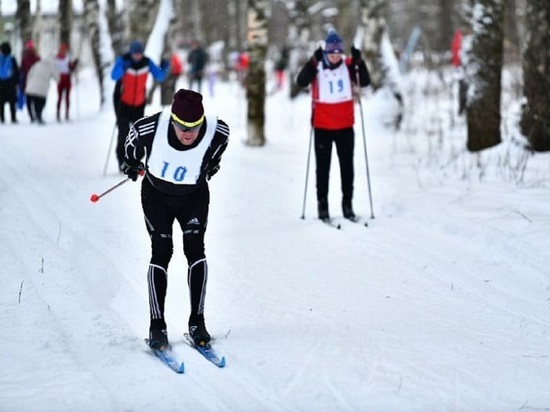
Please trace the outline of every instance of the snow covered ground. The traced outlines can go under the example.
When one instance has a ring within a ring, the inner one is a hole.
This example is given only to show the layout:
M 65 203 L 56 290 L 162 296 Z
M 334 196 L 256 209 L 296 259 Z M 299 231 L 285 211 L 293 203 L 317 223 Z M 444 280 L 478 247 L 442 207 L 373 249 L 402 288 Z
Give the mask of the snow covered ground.
M 218 173 L 211 183 L 211 212 L 206 244 L 210 276 L 206 307 L 208 328 L 218 339 L 216 346 L 227 357 L 227 368 L 217 370 L 182 341 L 188 314 L 186 262 L 177 239 L 170 270 L 166 313 L 171 343 L 186 363 L 186 374 L 176 375 L 148 353 L 143 341 L 148 329 L 146 273 L 150 248 L 140 209 L 139 184 L 129 182 L 94 204 L 89 201 L 91 193 L 99 193 L 121 180 L 112 154 L 107 175 L 102 174 L 115 119 L 110 107 L 98 114 L 94 80 L 83 75 L 73 95 L 73 122 L 55 124 L 53 87 L 46 108 L 47 126 L 31 125 L 20 111 L 20 125 L 1 125 L 0 226 L 1 306 L 0 411 L 473 411 L 550 410 L 550 227 L 549 154 L 530 156 L 521 179 L 509 178 L 518 150 L 511 142 L 478 156 L 464 153 L 463 118 L 453 128 L 441 124 L 442 135 L 424 133 L 413 125 L 434 117 L 433 101 L 426 97 L 416 109 L 415 120 L 405 119 L 403 132 L 396 133 L 382 127 L 384 100 L 370 96 L 363 100 L 375 219 L 369 219 L 369 229 L 345 221 L 340 232 L 315 220 L 314 167 L 312 159 L 305 220 L 300 220 L 309 136 L 309 97 L 305 94 L 290 102 L 282 92 L 269 97 L 267 104 L 266 148 L 244 147 L 246 106 L 243 91 L 234 83 L 218 84 L 215 97 L 205 96 L 206 111 L 217 114 L 231 126 L 231 142 Z M 370 213 L 360 121 L 357 116 L 355 211 L 368 219 Z M 330 205 L 333 216 L 341 215 L 337 161 L 333 161 Z

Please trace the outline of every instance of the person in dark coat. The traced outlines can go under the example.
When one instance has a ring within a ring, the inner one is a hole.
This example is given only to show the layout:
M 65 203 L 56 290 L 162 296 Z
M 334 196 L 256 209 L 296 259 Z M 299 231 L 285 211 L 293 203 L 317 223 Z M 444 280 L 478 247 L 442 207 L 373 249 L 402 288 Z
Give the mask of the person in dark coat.
M 197 90 L 200 94 L 202 86 L 202 80 L 204 76 L 205 70 L 206 65 L 208 60 L 208 55 L 204 49 L 196 39 L 192 44 L 192 48 L 188 56 L 188 67 L 189 85 L 189 89 L 193 89 L 193 86 L 196 81 L 197 85 Z
M 17 97 L 17 91 L 19 83 L 19 67 L 15 59 L 11 53 L 11 47 L 8 42 L 4 42 L 0 46 L 0 122 L 4 124 L 5 120 L 4 109 L 6 102 L 9 106 L 12 123 L 17 123 L 16 113 Z

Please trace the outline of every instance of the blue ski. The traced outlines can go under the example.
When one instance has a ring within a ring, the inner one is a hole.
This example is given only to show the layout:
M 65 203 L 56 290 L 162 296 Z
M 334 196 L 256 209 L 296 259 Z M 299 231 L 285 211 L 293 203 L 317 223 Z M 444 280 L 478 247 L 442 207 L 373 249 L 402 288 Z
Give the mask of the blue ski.
M 184 374 L 184 363 L 177 360 L 176 354 L 172 351 L 170 347 L 168 347 L 162 350 L 150 348 L 151 352 L 165 364 L 178 374 Z M 149 340 L 145 339 L 146 344 L 149 346 Z
M 196 345 L 191 337 L 188 333 L 185 333 L 184 336 L 188 344 L 195 349 L 209 361 L 218 367 L 221 368 L 225 367 L 226 363 L 224 356 L 220 356 L 210 344 L 206 344 L 205 346 Z

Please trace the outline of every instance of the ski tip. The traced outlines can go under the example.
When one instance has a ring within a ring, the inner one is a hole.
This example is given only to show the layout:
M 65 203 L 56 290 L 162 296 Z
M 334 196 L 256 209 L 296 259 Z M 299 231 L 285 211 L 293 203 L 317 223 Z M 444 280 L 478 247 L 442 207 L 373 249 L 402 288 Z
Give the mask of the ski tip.
M 226 363 L 225 356 L 223 356 L 217 366 L 220 368 L 224 368 L 226 365 Z
M 182 361 L 179 367 L 176 371 L 176 373 L 180 374 L 184 374 L 185 369 L 184 364 Z

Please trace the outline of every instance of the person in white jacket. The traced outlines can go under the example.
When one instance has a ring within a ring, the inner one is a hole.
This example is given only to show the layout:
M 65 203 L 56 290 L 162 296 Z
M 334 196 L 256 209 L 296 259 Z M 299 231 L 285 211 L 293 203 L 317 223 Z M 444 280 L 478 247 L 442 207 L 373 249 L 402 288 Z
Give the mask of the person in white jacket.
M 40 124 L 44 124 L 42 113 L 45 106 L 49 88 L 52 79 L 56 82 L 59 80 L 59 74 L 54 62 L 50 59 L 42 59 L 33 65 L 28 74 L 25 92 L 27 97 L 27 103 L 29 107 L 29 113 L 31 117 L 31 122 L 37 121 Z

